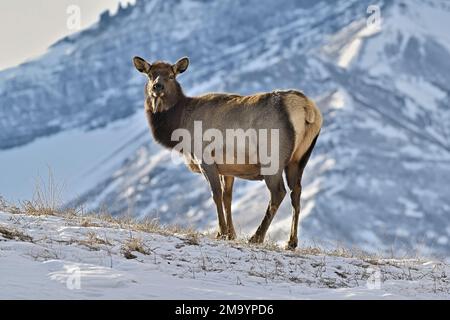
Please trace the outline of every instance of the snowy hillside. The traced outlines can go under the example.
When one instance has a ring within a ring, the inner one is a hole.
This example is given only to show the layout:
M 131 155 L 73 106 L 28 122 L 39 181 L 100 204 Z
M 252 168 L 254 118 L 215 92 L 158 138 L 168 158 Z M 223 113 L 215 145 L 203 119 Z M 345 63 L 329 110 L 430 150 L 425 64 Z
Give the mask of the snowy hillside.
M 59 299 L 189 299 L 398 299 L 450 299 L 450 285 L 448 277 L 450 266 L 436 261 L 402 260 L 348 257 L 326 254 L 312 251 L 292 253 L 212 240 L 208 237 L 194 234 L 163 234 L 136 230 L 136 226 L 87 217 L 77 217 L 33 216 L 0 212 L 0 262 L 3 270 L 0 279 L 0 299 L 20 298 Z
M 0 73 L 0 194 L 13 199 L 30 197 L 36 175 L 45 176 L 48 165 L 66 186 L 66 200 L 96 210 L 106 206 L 112 213 L 156 217 L 162 222 L 190 225 L 203 230 L 216 226 L 216 215 L 208 188 L 202 177 L 192 174 L 183 165 L 171 163 L 168 153 L 155 144 L 146 127 L 142 109 L 144 79 L 132 68 L 131 57 L 138 55 L 154 59 L 174 60 L 187 54 L 191 59 L 190 70 L 179 78 L 188 95 L 212 91 L 230 91 L 244 94 L 281 88 L 298 88 L 315 98 L 324 113 L 325 125 L 304 178 L 303 207 L 299 241 L 308 244 L 319 241 L 327 245 L 357 246 L 373 252 L 413 253 L 448 257 L 450 253 L 450 200 L 447 189 L 450 178 L 450 42 L 446 31 L 450 26 L 450 5 L 442 0 L 381 1 L 382 28 L 378 31 L 366 27 L 367 8 L 374 1 L 283 1 L 283 5 L 269 0 L 240 1 L 238 8 L 233 1 L 165 0 L 140 1 L 136 5 L 122 10 L 115 17 L 104 15 L 100 22 L 88 30 L 61 40 L 39 59 Z M 253 232 L 262 218 L 268 199 L 267 191 L 262 183 L 240 181 L 236 184 L 233 207 L 236 227 L 241 237 Z M 269 231 L 272 240 L 286 240 L 291 221 L 289 201 L 285 200 Z

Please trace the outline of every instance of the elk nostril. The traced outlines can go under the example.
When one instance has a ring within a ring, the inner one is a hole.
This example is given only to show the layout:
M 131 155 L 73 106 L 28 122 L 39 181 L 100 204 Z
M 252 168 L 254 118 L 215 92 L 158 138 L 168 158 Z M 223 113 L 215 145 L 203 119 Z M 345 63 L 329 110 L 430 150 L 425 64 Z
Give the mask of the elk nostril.
M 164 88 L 163 84 L 159 83 L 155 83 L 157 84 L 154 84 L 153 89 L 156 91 L 162 91 Z

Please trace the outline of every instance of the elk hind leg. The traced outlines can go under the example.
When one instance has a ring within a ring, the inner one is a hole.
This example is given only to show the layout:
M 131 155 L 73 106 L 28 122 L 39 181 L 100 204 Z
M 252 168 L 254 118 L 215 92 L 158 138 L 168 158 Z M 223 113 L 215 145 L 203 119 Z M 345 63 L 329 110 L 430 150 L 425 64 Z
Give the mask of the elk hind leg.
M 284 185 L 282 173 L 276 175 L 270 176 L 266 176 L 265 179 L 266 184 L 270 192 L 270 201 L 264 217 L 260 225 L 254 235 L 250 238 L 249 243 L 261 243 L 263 242 L 268 229 L 280 205 L 286 194 L 286 191 Z
M 298 228 L 300 211 L 301 207 L 300 205 L 300 201 L 302 190 L 302 178 L 304 170 L 308 162 L 317 140 L 318 135 L 313 141 L 311 145 L 305 154 L 304 154 L 299 162 L 291 162 L 286 168 L 286 175 L 288 186 L 291 191 L 290 195 L 291 199 L 292 211 L 292 220 L 290 236 L 289 240 L 286 246 L 286 250 L 294 250 L 298 245 Z

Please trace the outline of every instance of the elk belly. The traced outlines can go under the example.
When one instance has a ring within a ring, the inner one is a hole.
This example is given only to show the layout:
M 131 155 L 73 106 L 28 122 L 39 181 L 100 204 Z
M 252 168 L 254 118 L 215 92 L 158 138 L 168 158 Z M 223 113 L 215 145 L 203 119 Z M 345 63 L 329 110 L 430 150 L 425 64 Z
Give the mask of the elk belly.
M 218 164 L 217 167 L 220 174 L 226 176 L 234 176 L 249 180 L 262 180 L 261 174 L 261 170 L 260 165 L 256 164 Z

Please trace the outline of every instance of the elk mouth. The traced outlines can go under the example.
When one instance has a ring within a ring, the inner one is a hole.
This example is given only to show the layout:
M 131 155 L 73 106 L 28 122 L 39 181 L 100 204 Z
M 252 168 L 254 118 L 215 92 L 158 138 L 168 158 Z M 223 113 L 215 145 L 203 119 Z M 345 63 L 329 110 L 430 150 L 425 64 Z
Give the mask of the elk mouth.
M 162 93 L 158 95 L 157 94 L 153 94 L 152 101 L 153 113 L 162 111 L 163 99 L 164 94 Z

